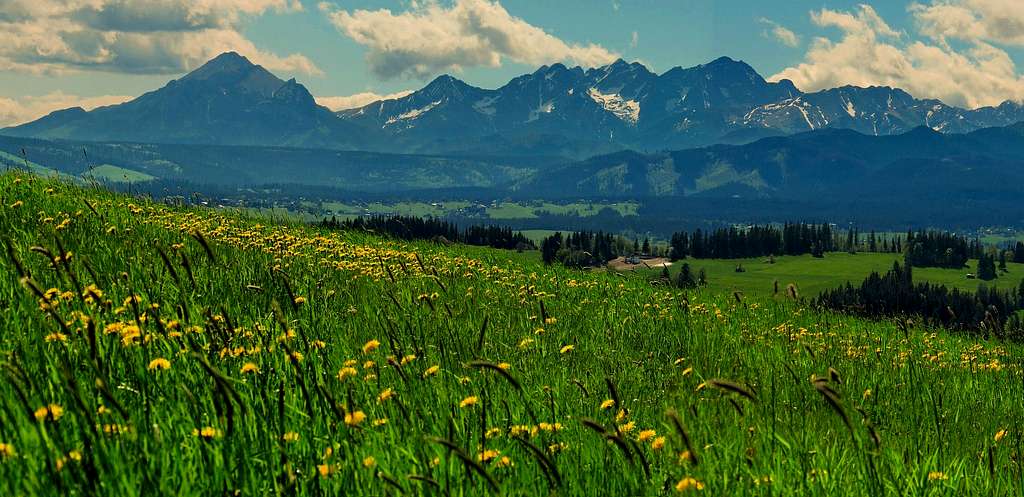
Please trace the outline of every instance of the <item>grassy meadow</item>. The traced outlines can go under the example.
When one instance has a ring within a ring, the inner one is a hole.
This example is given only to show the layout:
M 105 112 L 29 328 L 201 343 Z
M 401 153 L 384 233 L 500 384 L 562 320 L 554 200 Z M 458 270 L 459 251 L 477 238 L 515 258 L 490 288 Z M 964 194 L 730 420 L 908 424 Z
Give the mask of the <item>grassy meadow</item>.
M 11 495 L 644 495 L 883 495 L 928 496 L 1021 495 L 1024 490 L 1021 345 L 973 340 L 897 322 L 873 322 L 817 310 L 787 298 L 707 290 L 688 294 L 608 272 L 585 272 L 541 265 L 529 255 L 472 247 L 397 242 L 364 234 L 325 232 L 286 220 L 276 223 L 243 213 L 176 208 L 18 173 L 0 174 L 0 230 L 4 243 L 0 274 L 0 484 Z
M 766 258 L 736 259 L 690 259 L 674 263 L 669 272 L 674 276 L 683 262 L 690 264 L 693 273 L 705 268 L 708 278 L 708 291 L 715 293 L 740 291 L 746 295 L 771 296 L 774 292 L 774 282 L 778 281 L 782 290 L 790 283 L 796 285 L 802 295 L 811 297 L 849 282 L 857 286 L 873 271 L 883 274 L 892 268 L 894 262 L 904 263 L 902 254 L 860 252 L 856 254 L 840 253 L 827 253 L 824 258 L 815 258 L 810 255 L 775 257 L 775 264 L 769 264 Z M 970 260 L 966 268 L 958 269 L 932 268 L 913 268 L 914 281 L 928 282 L 966 291 L 975 291 L 981 285 L 1007 290 L 1016 289 L 1024 278 L 1024 264 L 1007 263 L 1007 271 L 994 280 L 988 281 L 966 278 L 967 273 L 976 273 L 977 260 Z M 636 271 L 648 279 L 660 275 L 661 269 L 645 269 Z M 745 272 L 736 272 L 737 265 L 742 265 Z

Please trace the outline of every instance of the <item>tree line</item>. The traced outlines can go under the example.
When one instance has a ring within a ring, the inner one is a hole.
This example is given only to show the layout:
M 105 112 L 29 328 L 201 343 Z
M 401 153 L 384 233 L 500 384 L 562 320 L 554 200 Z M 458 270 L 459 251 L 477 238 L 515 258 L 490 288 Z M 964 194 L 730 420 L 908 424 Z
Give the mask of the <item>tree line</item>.
M 824 253 L 838 250 L 843 244 L 844 239 L 849 240 L 851 249 L 857 237 L 854 231 L 850 230 L 845 238 L 838 235 L 837 231 L 828 224 L 787 223 L 782 226 L 767 225 L 742 228 L 735 227 L 719 228 L 712 231 L 696 230 L 691 233 L 677 232 L 672 234 L 669 244 L 672 259 L 677 260 L 689 257 L 697 259 L 733 259 L 759 257 L 778 255 L 798 255 L 811 254 L 820 258 Z
M 378 233 L 405 240 L 435 240 L 445 242 L 452 242 L 503 249 L 530 250 L 537 248 L 533 242 L 523 234 L 506 227 L 490 225 L 474 225 L 461 229 L 453 223 L 438 219 L 396 215 L 375 215 L 366 217 L 358 217 L 339 221 L 335 216 L 320 222 L 319 227 L 332 229 L 372 231 Z
M 974 334 L 988 335 L 1019 340 L 1024 339 L 1024 326 L 1017 311 L 1024 309 L 1024 280 L 1014 291 L 1001 291 L 981 285 L 976 292 L 965 292 L 955 288 L 951 290 L 943 285 L 927 283 L 914 283 L 912 266 L 896 262 L 891 270 L 883 275 L 873 272 L 857 287 L 849 283 L 821 294 L 814 302 L 821 307 L 872 317 L 918 316 L 927 323 Z

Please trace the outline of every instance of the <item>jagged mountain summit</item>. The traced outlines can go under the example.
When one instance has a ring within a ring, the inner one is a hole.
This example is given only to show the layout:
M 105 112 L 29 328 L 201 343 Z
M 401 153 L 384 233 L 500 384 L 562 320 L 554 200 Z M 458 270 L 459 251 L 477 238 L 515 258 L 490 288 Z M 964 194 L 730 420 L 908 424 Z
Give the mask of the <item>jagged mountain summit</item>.
M 308 91 L 294 80 L 284 81 L 238 54 L 225 53 L 183 77 L 127 103 L 86 112 L 79 108 L 58 111 L 31 123 L 3 130 L 6 135 L 54 139 L 233 145 L 269 145 L 433 154 L 490 154 L 583 157 L 625 149 L 648 151 L 690 148 L 719 143 L 740 145 L 762 138 L 825 129 L 849 129 L 870 135 L 900 135 L 922 125 L 943 133 L 963 133 L 987 127 L 1005 126 L 1024 120 L 1024 108 L 1018 102 L 971 110 L 950 106 L 934 99 L 918 99 L 900 89 L 881 87 L 864 88 L 849 86 L 805 94 L 788 80 L 768 82 L 746 63 L 725 57 L 690 68 L 677 67 L 657 75 L 641 64 L 622 61 L 591 69 L 554 64 L 515 78 L 498 89 L 479 89 L 447 74 L 406 96 L 334 113 L 316 103 Z
M 55 139 L 165 143 L 252 145 L 287 145 L 303 147 L 358 148 L 367 138 L 361 128 L 339 119 L 327 108 L 317 105 L 308 90 L 293 79 L 284 81 L 237 53 L 229 52 L 216 57 L 194 71 L 164 86 L 123 104 L 103 107 L 89 112 L 76 108 L 55 112 L 31 123 L 3 130 L 6 135 Z

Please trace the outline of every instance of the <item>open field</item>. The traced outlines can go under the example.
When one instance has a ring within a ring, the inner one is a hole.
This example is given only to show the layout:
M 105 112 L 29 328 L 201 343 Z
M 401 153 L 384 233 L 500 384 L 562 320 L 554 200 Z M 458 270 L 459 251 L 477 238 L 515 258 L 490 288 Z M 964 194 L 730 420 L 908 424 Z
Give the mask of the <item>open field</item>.
M 616 495 L 888 495 L 945 496 L 1020 495 L 1023 488 L 1021 346 L 821 312 L 787 299 L 704 291 L 687 294 L 609 272 L 587 272 L 540 265 L 533 255 L 469 247 L 391 241 L 359 233 L 337 233 L 210 209 L 179 209 L 24 175 L 0 174 L 0 231 L 6 239 L 0 271 L 0 487 L 12 495 Z M 807 272 L 813 263 L 844 263 L 832 255 L 823 261 L 782 261 L 769 270 Z
M 873 270 L 882 273 L 892 268 L 893 262 L 903 262 L 902 254 L 874 253 L 828 253 L 825 258 L 817 259 L 809 255 L 775 257 L 775 264 L 768 264 L 764 258 L 727 260 L 721 259 L 690 259 L 675 262 L 671 274 L 675 274 L 683 261 L 690 265 L 695 274 L 701 267 L 708 273 L 708 289 L 712 292 L 725 292 L 740 291 L 747 295 L 772 295 L 774 288 L 774 281 L 778 281 L 781 289 L 790 283 L 796 284 L 802 295 L 810 297 L 848 282 L 858 286 Z M 1024 264 L 1007 263 L 1008 273 L 1002 274 L 996 280 L 984 281 L 966 278 L 966 274 L 975 272 L 977 261 L 971 260 L 968 267 L 959 270 L 936 268 L 913 268 L 915 281 L 930 282 L 973 292 L 981 284 L 1002 289 L 1016 288 L 1024 278 Z M 637 270 L 647 278 L 661 275 L 659 270 Z M 742 265 L 746 272 L 739 273 L 735 271 L 737 265 Z

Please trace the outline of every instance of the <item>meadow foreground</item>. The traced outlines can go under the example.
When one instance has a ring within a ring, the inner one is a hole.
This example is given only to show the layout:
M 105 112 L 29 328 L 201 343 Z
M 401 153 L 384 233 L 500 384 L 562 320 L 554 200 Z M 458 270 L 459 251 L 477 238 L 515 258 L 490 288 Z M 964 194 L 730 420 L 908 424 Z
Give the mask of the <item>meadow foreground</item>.
M 0 225 L 5 253 L 0 266 L 0 487 L 15 495 L 669 495 L 1021 495 L 1024 490 L 1021 443 L 1024 381 L 1017 344 L 971 340 L 900 322 L 873 322 L 807 308 L 801 301 L 665 289 L 609 272 L 588 273 L 536 263 L 500 250 L 392 241 L 363 233 L 322 231 L 300 225 L 280 225 L 210 209 L 176 208 L 18 173 L 0 175 Z

